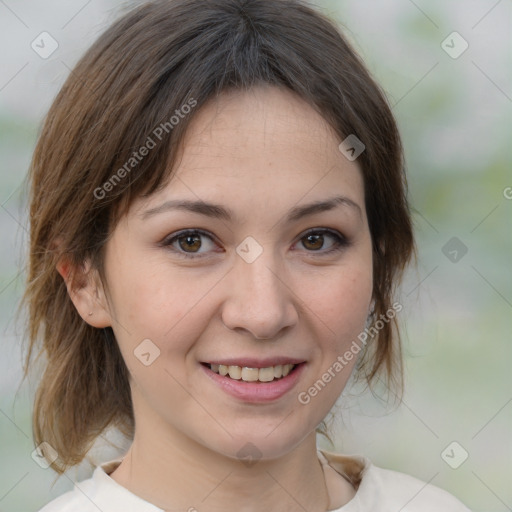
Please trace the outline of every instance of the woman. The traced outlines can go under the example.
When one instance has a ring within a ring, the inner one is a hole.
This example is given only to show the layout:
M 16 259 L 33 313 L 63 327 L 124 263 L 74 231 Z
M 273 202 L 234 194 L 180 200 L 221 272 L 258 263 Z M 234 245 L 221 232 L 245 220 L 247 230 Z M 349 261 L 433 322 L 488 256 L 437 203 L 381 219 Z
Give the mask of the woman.
M 30 310 L 28 369 L 39 339 L 48 362 L 35 399 L 34 435 L 39 451 L 59 474 L 82 460 L 97 437 L 108 427 L 117 426 L 132 442 L 125 456 L 96 467 L 93 476 L 43 508 L 43 512 L 103 510 L 302 510 L 314 511 L 426 510 L 467 511 L 466 507 L 446 492 L 406 475 L 375 467 L 366 457 L 337 454 L 316 449 L 316 432 L 327 434 L 324 421 L 352 374 L 371 383 L 382 377 L 398 393 L 401 389 L 400 345 L 395 319 L 401 307 L 392 294 L 414 250 L 399 132 L 383 94 L 334 24 L 301 1 L 158 0 L 136 7 L 107 30 L 77 64 L 48 113 L 31 165 L 31 228 L 29 284 L 24 298 Z

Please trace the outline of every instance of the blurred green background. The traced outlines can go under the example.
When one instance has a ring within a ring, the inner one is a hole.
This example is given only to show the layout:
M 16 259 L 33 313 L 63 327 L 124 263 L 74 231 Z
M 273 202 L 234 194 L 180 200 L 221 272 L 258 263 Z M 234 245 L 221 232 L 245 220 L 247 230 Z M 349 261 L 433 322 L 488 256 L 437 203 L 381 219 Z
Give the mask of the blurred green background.
M 394 410 L 368 393 L 360 394 L 348 388 L 339 401 L 335 450 L 366 455 L 377 465 L 408 473 L 450 491 L 474 511 L 512 511 L 512 321 L 512 238 L 512 142 L 512 6 L 510 1 L 418 1 L 317 0 L 319 8 L 337 20 L 389 97 L 403 136 L 419 257 L 417 267 L 409 270 L 401 290 L 404 353 L 406 368 L 406 391 L 402 405 Z M 33 447 L 30 417 L 35 380 L 21 385 L 21 329 L 13 317 L 23 289 L 27 230 L 23 182 L 43 116 L 74 63 L 125 4 L 113 0 L 45 1 L 0 1 L 0 40 L 2 47 L 0 74 L 0 264 L 0 326 L 4 356 L 0 362 L 0 511 L 34 511 L 73 486 L 73 480 L 89 477 L 92 469 L 87 461 L 55 482 L 56 474 L 39 467 L 31 458 Z M 43 59 L 32 50 L 30 43 L 45 30 L 58 41 L 59 47 L 49 59 Z M 105 451 L 100 442 L 91 455 L 91 464 L 117 456 L 116 450 Z M 320 447 L 331 448 L 319 437 Z

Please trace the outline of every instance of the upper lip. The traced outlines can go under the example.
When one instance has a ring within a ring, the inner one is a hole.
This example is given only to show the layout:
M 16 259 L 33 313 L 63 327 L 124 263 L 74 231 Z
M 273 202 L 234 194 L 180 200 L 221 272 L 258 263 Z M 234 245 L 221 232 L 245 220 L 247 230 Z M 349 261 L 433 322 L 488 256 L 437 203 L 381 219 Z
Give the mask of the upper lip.
M 265 368 L 279 365 L 292 364 L 299 364 L 305 362 L 303 359 L 292 358 L 284 356 L 277 356 L 275 357 L 270 357 L 262 359 L 247 357 L 223 359 L 216 359 L 207 361 L 203 361 L 208 364 L 216 364 L 228 366 L 236 366 L 252 368 Z

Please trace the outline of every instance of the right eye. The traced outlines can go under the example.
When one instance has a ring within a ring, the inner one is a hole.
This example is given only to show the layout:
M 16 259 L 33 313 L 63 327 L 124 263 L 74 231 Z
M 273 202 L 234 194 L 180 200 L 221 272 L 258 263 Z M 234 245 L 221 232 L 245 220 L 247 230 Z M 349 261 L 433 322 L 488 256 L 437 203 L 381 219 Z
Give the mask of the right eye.
M 197 258 L 204 257 L 206 251 L 204 252 L 198 252 L 204 245 L 200 238 L 204 237 L 213 243 L 213 237 L 209 234 L 201 230 L 195 229 L 189 229 L 170 235 L 163 241 L 161 245 L 167 247 L 178 254 L 179 256 L 187 258 Z

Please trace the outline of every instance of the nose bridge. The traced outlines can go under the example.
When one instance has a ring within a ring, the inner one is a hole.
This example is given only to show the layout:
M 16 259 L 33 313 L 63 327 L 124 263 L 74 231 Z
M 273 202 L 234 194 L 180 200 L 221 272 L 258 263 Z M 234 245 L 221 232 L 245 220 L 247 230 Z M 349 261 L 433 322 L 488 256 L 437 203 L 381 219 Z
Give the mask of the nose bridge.
M 236 274 L 239 279 L 249 280 L 256 287 L 259 285 L 261 287 L 275 286 L 276 272 L 272 270 L 281 264 L 275 257 L 275 253 L 272 250 L 270 241 L 266 245 L 264 241 L 258 242 L 253 236 L 247 236 L 236 248 L 237 257 L 235 259 Z
M 267 306 L 276 306 L 280 302 L 283 295 L 282 284 L 278 276 L 277 268 L 279 264 L 270 248 L 258 251 L 251 246 L 248 259 L 241 255 L 236 262 L 236 278 L 238 282 L 234 288 L 235 294 L 238 288 L 240 298 L 252 305 L 254 311 L 262 309 L 261 313 L 269 309 Z
M 280 292 L 280 281 L 278 277 L 278 272 L 276 272 L 276 258 L 272 257 L 270 249 L 264 254 L 260 255 L 256 260 L 250 263 L 244 261 L 239 263 L 239 270 L 238 275 L 247 280 L 251 288 L 253 293 L 258 295 L 265 294 L 275 295 Z
M 227 299 L 222 315 L 224 324 L 231 329 L 242 328 L 249 331 L 255 338 L 271 338 L 284 327 L 292 324 L 296 318 L 291 298 L 291 292 L 282 281 L 283 276 L 282 267 L 271 249 L 265 249 L 253 239 L 248 238 L 237 247 L 237 253 Z

